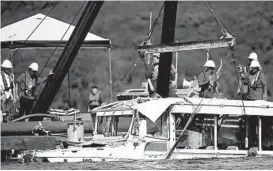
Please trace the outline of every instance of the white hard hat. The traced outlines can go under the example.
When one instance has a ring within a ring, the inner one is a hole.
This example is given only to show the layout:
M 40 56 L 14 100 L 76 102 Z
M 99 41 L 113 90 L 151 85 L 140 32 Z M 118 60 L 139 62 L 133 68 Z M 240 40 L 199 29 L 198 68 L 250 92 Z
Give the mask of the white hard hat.
M 207 67 L 215 68 L 216 67 L 214 61 L 210 60 L 207 60 L 207 61 L 204 66 Z
M 260 64 L 257 60 L 253 60 L 251 63 L 250 68 L 254 68 L 258 67 L 258 68 L 262 66 Z
M 151 56 L 156 57 L 160 57 L 160 53 L 153 53 L 153 55 Z
M 249 55 L 248 59 L 257 60 L 258 60 L 258 57 L 256 53 L 254 52 L 253 52 Z
M 29 68 L 33 70 L 34 71 L 38 71 L 38 67 L 39 67 L 37 63 L 33 62 L 35 63 L 31 63 L 29 66 Z
M 1 66 L 1 67 L 6 68 L 13 68 L 12 64 L 10 60 L 4 60 Z

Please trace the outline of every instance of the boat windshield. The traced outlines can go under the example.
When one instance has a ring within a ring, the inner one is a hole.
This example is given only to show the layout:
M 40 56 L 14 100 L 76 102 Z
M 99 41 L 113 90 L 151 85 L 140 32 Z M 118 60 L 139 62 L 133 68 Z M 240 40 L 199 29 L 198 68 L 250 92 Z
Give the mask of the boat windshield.
M 126 135 L 129 129 L 132 118 L 132 116 L 98 116 L 97 127 L 97 134 L 102 134 L 105 136 L 122 136 Z
M 142 119 L 146 120 L 147 131 L 146 136 L 149 137 L 160 139 L 169 139 L 169 127 L 168 114 L 166 113 L 164 113 L 161 117 L 157 119 L 155 123 L 153 122 L 148 118 L 143 115 L 140 114 L 139 117 L 140 121 Z M 133 123 L 131 134 L 137 136 L 139 135 L 139 123 L 135 120 Z

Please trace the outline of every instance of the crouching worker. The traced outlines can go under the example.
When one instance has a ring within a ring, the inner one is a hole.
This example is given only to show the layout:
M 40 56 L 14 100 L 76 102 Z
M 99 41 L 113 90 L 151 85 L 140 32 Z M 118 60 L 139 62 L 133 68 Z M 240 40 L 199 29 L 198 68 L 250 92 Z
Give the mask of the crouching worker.
M 53 75 L 53 72 L 51 70 L 50 72 L 48 75 L 48 76 L 41 78 L 38 76 L 38 67 L 39 67 L 37 63 L 32 63 L 31 65 L 30 63 L 28 70 L 22 73 L 18 78 L 16 84 L 17 92 L 20 99 L 20 106 L 19 113 L 19 117 L 21 117 L 24 115 L 28 115 L 30 114 L 35 101 L 37 97 L 37 91 L 36 89 L 38 85 L 47 81 L 49 77 L 49 76 Z M 28 121 L 28 119 L 24 120 L 27 121 Z
M 101 95 L 101 91 L 98 90 L 97 85 L 96 87 L 95 85 L 91 87 L 91 92 L 89 96 L 89 107 L 88 111 L 91 112 L 91 115 L 93 127 L 94 127 L 95 122 L 96 114 L 92 112 L 92 108 L 93 109 L 97 107 L 101 106 L 102 102 Z
M 1 66 L 0 84 L 1 102 L 1 121 L 2 123 L 3 118 L 5 122 L 11 120 L 15 113 L 14 109 L 16 100 L 14 96 L 14 76 L 12 73 L 12 68 L 13 68 L 12 64 L 10 60 L 4 60 Z M 2 115 L 2 114 L 6 116 L 4 118 Z

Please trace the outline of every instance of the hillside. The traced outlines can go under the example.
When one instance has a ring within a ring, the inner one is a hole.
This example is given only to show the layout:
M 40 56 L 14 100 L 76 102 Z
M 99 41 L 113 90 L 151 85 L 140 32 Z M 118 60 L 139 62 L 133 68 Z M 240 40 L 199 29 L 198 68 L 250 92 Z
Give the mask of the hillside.
M 113 86 L 115 90 L 127 72 L 129 71 L 137 57 L 137 45 L 143 41 L 148 32 L 149 22 L 149 13 L 153 11 L 153 20 L 158 13 L 163 2 L 158 1 L 152 2 L 114 2 L 105 2 L 101 10 L 90 31 L 100 36 L 111 39 L 113 46 L 112 54 Z M 235 53 L 236 63 L 246 64 L 248 55 L 253 51 L 257 53 L 261 64 L 267 77 L 269 100 L 273 101 L 273 75 L 272 77 L 273 61 L 271 60 L 273 53 L 273 36 L 272 32 L 273 20 L 273 2 L 210 2 L 217 16 L 221 21 L 224 26 L 232 35 L 236 37 L 237 44 Z M 82 49 L 78 54 L 71 68 L 71 98 L 76 106 L 83 111 L 87 110 L 88 96 L 91 85 L 96 84 L 103 92 L 103 99 L 109 102 L 110 95 L 108 59 L 108 50 Z M 204 2 L 184 2 L 182 1 L 178 3 L 175 39 L 181 41 L 216 39 L 221 33 L 215 21 Z M 7 4 L 7 2 L 1 2 L 2 13 L 6 10 L 1 17 L 1 27 L 2 27 L 28 17 L 37 13 L 41 13 L 45 14 L 52 8 L 53 2 L 18 1 Z M 178 66 L 179 80 L 178 85 L 182 86 L 182 80 L 184 76 L 189 79 L 200 72 L 205 61 L 206 55 L 204 50 L 185 52 L 179 52 L 179 62 Z M 14 62 L 15 66 L 14 70 L 16 78 L 25 70 L 32 61 L 37 61 L 42 69 L 53 50 L 47 49 L 29 49 L 25 50 L 21 49 L 14 58 Z M 230 60 L 223 62 L 223 73 L 220 79 L 221 85 L 221 91 L 230 99 L 234 98 L 237 90 L 237 82 L 234 67 Z M 52 17 L 70 23 L 83 2 L 61 1 L 50 15 Z M 140 87 L 142 81 L 144 81 L 144 67 L 141 62 L 121 89 Z M 51 107 L 62 107 L 63 100 L 67 97 L 67 82 L 65 79 Z M 161 34 L 162 20 L 162 16 L 158 22 L 152 37 L 152 43 L 159 43 Z M 212 56 L 218 66 L 220 62 L 220 57 L 224 57 L 229 49 L 223 49 L 211 50 Z M 45 76 L 56 62 L 62 51 L 58 50 L 52 58 L 43 73 Z M 1 61 L 10 55 L 9 50 L 1 50 Z

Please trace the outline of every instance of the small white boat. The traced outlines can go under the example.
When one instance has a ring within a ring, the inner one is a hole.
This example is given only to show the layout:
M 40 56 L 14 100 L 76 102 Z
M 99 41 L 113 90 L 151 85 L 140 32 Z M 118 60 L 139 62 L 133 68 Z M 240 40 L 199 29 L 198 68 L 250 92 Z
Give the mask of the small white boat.
M 273 103 L 265 101 L 246 101 L 242 105 L 242 101 L 236 100 L 212 99 L 190 98 L 168 98 L 164 99 L 133 99 L 142 103 L 131 105 L 127 110 L 130 108 L 133 115 L 127 115 L 132 117 L 128 132 L 124 135 L 120 136 L 117 131 L 119 126 L 117 118 L 123 116 L 120 114 L 115 114 L 115 109 L 97 109 L 97 126 L 99 126 L 98 121 L 100 117 L 108 117 L 112 118 L 112 134 L 108 137 L 95 135 L 92 141 L 94 144 L 90 147 L 78 146 L 80 147 L 70 147 L 66 149 L 60 149 L 41 151 L 35 152 L 34 156 L 52 162 L 92 162 L 107 161 L 130 160 L 154 160 L 165 159 L 169 154 L 171 159 L 184 159 L 207 158 L 221 158 L 244 157 L 249 156 L 249 148 L 243 148 L 236 146 L 229 146 L 224 149 L 218 148 L 218 118 L 223 115 L 236 116 L 258 116 L 259 125 L 258 129 L 259 135 L 258 147 L 255 151 L 255 155 L 260 156 L 268 155 L 273 157 L 273 151 L 262 151 L 262 129 L 261 117 L 272 117 L 273 111 Z M 211 126 L 212 142 L 204 145 L 205 133 L 201 133 L 187 129 L 187 136 L 181 139 L 176 142 L 179 134 L 178 126 L 176 123 L 176 117 L 184 114 L 184 118 L 191 118 L 193 109 L 197 116 L 212 117 L 214 122 Z M 99 129 L 96 127 L 96 134 Z M 173 147 L 174 151 L 170 152 Z

